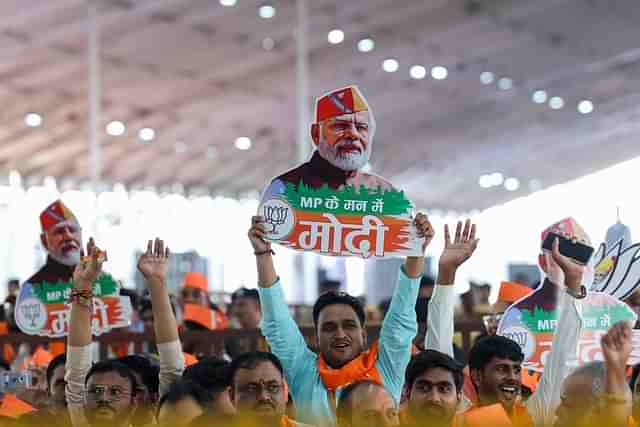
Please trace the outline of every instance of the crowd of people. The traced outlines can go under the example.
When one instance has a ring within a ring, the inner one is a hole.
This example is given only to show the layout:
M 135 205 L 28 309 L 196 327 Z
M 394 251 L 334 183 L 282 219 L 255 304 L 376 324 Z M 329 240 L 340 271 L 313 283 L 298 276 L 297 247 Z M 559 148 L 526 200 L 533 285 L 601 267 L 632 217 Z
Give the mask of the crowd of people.
M 257 289 L 241 289 L 232 296 L 231 320 L 209 300 L 206 278 L 197 272 L 186 275 L 174 305 L 168 281 L 170 252 L 166 242 L 158 238 L 150 241 L 137 263 L 148 295 L 135 303 L 142 331 L 153 331 L 153 345 L 144 353 L 134 353 L 129 345 L 112 345 L 110 358 L 97 360 L 93 348 L 94 309 L 98 301 L 95 284 L 108 257 L 91 238 L 85 248 L 79 221 L 60 200 L 42 211 L 42 243 L 48 254 L 46 264 L 19 289 L 14 283 L 9 297 L 14 303 L 26 293 L 57 283 L 70 283 L 68 328 L 65 345 L 40 349 L 28 354 L 29 363 L 43 372 L 37 386 L 20 394 L 3 392 L 0 408 L 0 425 L 67 427 L 224 426 L 287 427 L 310 425 L 318 427 L 472 426 L 634 426 L 640 415 L 632 397 L 640 395 L 640 367 L 631 370 L 632 330 L 627 322 L 614 323 L 600 339 L 602 361 L 577 364 L 578 343 L 584 326 L 583 303 L 590 293 L 584 285 L 588 275 L 587 267 L 562 253 L 557 238 L 551 247 L 540 246 L 540 266 L 544 274 L 540 290 L 555 295 L 559 316 L 542 375 L 529 373 L 521 345 L 497 332 L 497 322 L 508 305 L 519 306 L 530 289 L 514 285 L 501 291 L 498 302 L 486 318 L 486 334 L 475 341 L 468 355 L 462 354 L 453 346 L 456 272 L 475 252 L 479 242 L 476 226 L 469 220 L 444 227 L 444 246 L 439 254 L 437 278 L 430 283 L 424 277 L 424 254 L 436 231 L 425 214 L 416 214 L 411 223 L 421 244 L 421 255 L 407 256 L 401 267 L 377 337 L 368 336 L 366 309 L 359 298 L 332 288 L 321 294 L 313 306 L 312 317 L 316 351 L 310 348 L 284 299 L 284 287 L 297 285 L 280 280 L 273 260 L 277 257 L 267 236 L 265 217 L 255 216 L 248 225 L 248 238 L 254 251 L 258 278 Z M 318 151 L 303 171 L 319 184 L 331 163 L 332 185 L 340 186 L 351 181 L 378 182 L 370 176 L 358 176 L 358 169 L 369 151 L 374 124 L 361 95 L 346 88 L 328 101 L 312 131 Z M 180 330 L 223 329 L 231 323 L 243 330 L 259 330 L 263 338 L 257 349 L 248 349 L 240 342 L 228 346 L 226 357 L 195 354 L 182 344 Z M 560 223 L 553 226 L 573 242 L 586 239 L 576 224 Z M 22 314 L 18 308 L 3 313 L 9 323 Z M 351 161 L 335 162 L 335 155 Z M 286 188 L 287 175 L 279 187 Z

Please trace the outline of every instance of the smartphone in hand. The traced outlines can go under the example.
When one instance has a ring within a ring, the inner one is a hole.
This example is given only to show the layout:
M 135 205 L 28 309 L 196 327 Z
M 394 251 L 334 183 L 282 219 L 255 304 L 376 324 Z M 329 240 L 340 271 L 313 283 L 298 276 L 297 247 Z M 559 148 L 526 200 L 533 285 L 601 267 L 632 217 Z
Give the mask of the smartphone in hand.
M 589 261 L 594 251 L 594 248 L 578 241 L 570 239 L 561 235 L 554 233 L 549 233 L 543 243 L 542 248 L 547 250 L 552 251 L 553 243 L 555 239 L 559 239 L 559 253 L 582 265 L 586 265 Z

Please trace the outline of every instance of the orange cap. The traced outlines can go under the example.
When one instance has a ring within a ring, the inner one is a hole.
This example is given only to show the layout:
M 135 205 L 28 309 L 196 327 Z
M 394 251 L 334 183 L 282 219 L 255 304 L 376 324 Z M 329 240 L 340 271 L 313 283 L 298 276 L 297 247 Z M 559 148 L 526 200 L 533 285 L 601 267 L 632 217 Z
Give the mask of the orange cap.
M 40 213 L 40 219 L 42 231 L 46 231 L 57 224 L 69 221 L 72 222 L 79 223 L 78 222 L 74 214 L 64 204 L 61 200 L 57 200 Z
M 38 347 L 38 348 L 31 358 L 31 366 L 39 368 L 47 368 L 53 357 L 50 352 L 46 350 L 42 347 Z
M 202 273 L 198 272 L 190 272 L 185 275 L 184 279 L 184 283 L 183 288 L 192 288 L 199 289 L 208 294 L 208 285 L 206 277 Z
M 509 303 L 512 303 L 532 293 L 533 289 L 515 282 L 501 282 L 498 298 L 498 301 Z
M 322 96 L 316 100 L 315 110 L 315 116 L 316 124 L 330 118 L 369 110 L 367 102 L 357 86 L 354 85 L 335 90 Z

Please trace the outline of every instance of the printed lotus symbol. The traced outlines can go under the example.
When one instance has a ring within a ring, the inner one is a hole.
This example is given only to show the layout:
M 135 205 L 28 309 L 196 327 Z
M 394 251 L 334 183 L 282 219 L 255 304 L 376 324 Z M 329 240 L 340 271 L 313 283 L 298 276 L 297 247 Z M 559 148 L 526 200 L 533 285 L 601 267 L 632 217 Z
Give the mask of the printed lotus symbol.
M 263 207 L 264 211 L 265 222 L 271 225 L 272 229 L 271 229 L 270 233 L 274 234 L 278 234 L 278 227 L 284 225 L 287 221 L 288 216 L 289 212 L 289 207 L 283 206 L 266 205 Z

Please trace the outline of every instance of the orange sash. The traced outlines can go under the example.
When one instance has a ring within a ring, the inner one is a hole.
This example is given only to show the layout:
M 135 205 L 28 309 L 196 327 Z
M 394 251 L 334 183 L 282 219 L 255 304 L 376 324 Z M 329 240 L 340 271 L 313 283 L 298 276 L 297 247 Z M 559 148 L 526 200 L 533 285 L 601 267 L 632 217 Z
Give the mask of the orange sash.
M 359 380 L 368 379 L 383 385 L 382 377 L 375 366 L 379 349 L 377 340 L 368 351 L 364 352 L 354 359 L 339 369 L 333 369 L 328 366 L 321 355 L 318 359 L 318 367 L 321 378 L 326 388 L 332 393 L 339 388 Z

